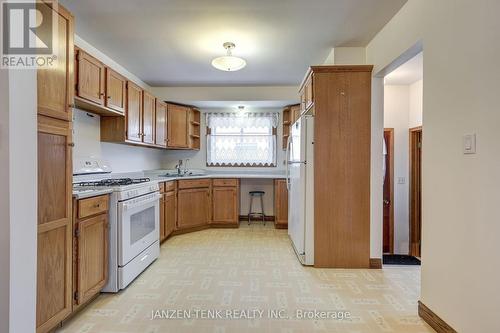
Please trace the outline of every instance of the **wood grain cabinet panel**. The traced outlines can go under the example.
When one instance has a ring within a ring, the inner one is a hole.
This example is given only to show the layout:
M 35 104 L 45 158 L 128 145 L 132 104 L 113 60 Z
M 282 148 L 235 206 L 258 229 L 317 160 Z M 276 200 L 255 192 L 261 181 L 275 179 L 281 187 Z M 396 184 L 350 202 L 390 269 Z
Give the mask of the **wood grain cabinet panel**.
M 38 222 L 37 285 L 37 332 L 47 332 L 66 317 L 71 311 L 71 269 L 72 229 L 72 202 L 71 123 L 43 116 L 38 116 Z
M 176 190 L 170 191 L 165 193 L 164 200 L 164 212 L 165 216 L 164 221 L 164 238 L 168 237 L 175 230 L 177 221 L 177 201 Z
M 167 145 L 168 148 L 182 148 L 184 149 L 189 148 L 189 107 L 182 106 L 173 104 L 168 104 L 167 117 L 167 138 L 168 136 Z
M 126 88 L 127 80 L 122 76 L 111 69 L 106 67 L 106 95 L 105 106 L 113 110 L 123 113 L 125 112 L 126 102 Z
M 126 120 L 127 126 L 126 130 L 127 136 L 127 140 L 132 141 L 138 142 L 142 142 L 143 132 L 142 134 L 143 114 L 142 110 L 143 106 L 142 98 L 143 97 L 141 88 L 130 81 L 127 81 L 127 93 L 126 116 Z
M 167 138 L 166 134 L 167 130 L 167 104 L 159 101 L 158 100 L 156 104 L 155 127 L 155 143 L 157 146 L 166 147 L 167 145 Z
M 144 143 L 155 144 L 155 136 L 154 132 L 155 126 L 155 119 L 156 99 L 154 96 L 143 90 L 143 126 L 142 137 Z
M 178 229 L 183 229 L 207 224 L 210 220 L 211 212 L 211 194 L 210 188 L 197 188 L 193 189 L 178 189 L 177 215 Z
M 278 228 L 286 228 L 288 224 L 288 192 L 286 184 L 286 180 L 282 179 L 274 179 L 274 191 L 275 199 L 274 197 L 275 209 L 275 226 Z
M 75 297 L 77 304 L 82 304 L 98 293 L 104 286 L 107 280 L 108 264 L 108 217 L 107 213 L 83 220 L 78 221 L 76 230 L 77 252 L 77 293 Z
M 60 13 L 57 17 L 58 21 L 57 40 L 56 48 L 57 46 L 57 57 L 54 61 L 54 67 L 40 67 L 37 71 L 37 102 L 38 114 L 44 115 L 68 121 L 71 121 L 71 110 L 70 106 L 73 102 L 74 86 L 74 71 L 73 22 L 73 16 L 61 7 Z M 48 16 L 52 8 L 46 4 L 37 1 L 37 9 Z
M 223 224 L 232 224 L 237 225 L 239 216 L 239 187 L 226 187 L 213 187 L 212 194 L 212 202 L 213 206 L 212 211 L 213 216 L 211 221 L 216 224 L 218 223 Z
M 85 99 L 99 105 L 104 105 L 105 95 L 105 66 L 99 61 L 82 50 L 77 50 L 77 62 L 78 66 L 77 73 L 77 86 L 76 93 L 78 97 Z
M 104 195 L 102 196 L 94 197 L 78 200 L 78 218 L 83 218 L 94 215 L 103 213 L 109 210 L 109 195 Z

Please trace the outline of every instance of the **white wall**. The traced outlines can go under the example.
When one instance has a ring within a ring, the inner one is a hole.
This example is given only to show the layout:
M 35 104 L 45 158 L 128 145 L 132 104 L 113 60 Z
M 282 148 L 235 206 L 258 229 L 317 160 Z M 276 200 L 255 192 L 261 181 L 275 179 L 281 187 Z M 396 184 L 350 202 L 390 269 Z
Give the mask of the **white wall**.
M 1 89 L 0 138 L 0 150 L 1 164 L 0 179 L 4 187 L 1 198 L 0 262 L 1 266 L 0 283 L 0 332 L 34 332 L 36 319 L 36 264 L 37 242 L 37 163 L 36 70 L 2 70 L 0 75 Z
M 154 169 L 158 169 L 162 167 L 162 162 L 165 155 L 165 151 L 158 149 L 132 146 L 120 144 L 100 142 L 100 116 L 88 113 L 85 111 L 74 109 L 74 117 L 73 130 L 75 146 L 73 150 L 73 155 L 74 159 L 93 156 L 102 158 L 107 161 L 112 168 L 114 172 L 130 172 Z
M 409 118 L 409 111 L 410 107 L 409 100 L 409 93 L 410 89 L 408 85 L 385 85 L 384 90 L 384 128 L 394 128 L 394 200 L 393 204 L 394 212 L 394 252 L 397 254 L 408 254 L 409 231 L 408 206 L 408 169 L 409 161 L 408 148 L 409 140 L 408 136 Z M 399 178 L 404 178 L 404 184 L 399 183 Z
M 367 46 L 367 62 L 375 64 L 376 72 L 381 71 L 407 50 L 420 41 L 425 53 L 423 99 L 423 209 L 421 293 L 421 301 L 459 332 L 500 332 L 498 315 L 500 308 L 500 264 L 497 255 L 500 251 L 498 236 L 500 232 L 500 213 L 498 206 L 500 195 L 500 132 L 498 126 L 500 119 L 498 92 L 500 73 L 498 62 L 500 51 L 498 36 L 500 25 L 497 15 L 500 10 L 500 2 L 493 0 L 470 1 L 462 0 L 409 0 L 404 6 Z M 462 135 L 471 132 L 477 133 L 477 155 L 462 154 Z
M 409 102 L 410 106 L 409 113 L 409 127 L 412 128 L 422 126 L 423 104 L 423 80 L 419 80 L 409 85 L 409 97 L 410 101 Z

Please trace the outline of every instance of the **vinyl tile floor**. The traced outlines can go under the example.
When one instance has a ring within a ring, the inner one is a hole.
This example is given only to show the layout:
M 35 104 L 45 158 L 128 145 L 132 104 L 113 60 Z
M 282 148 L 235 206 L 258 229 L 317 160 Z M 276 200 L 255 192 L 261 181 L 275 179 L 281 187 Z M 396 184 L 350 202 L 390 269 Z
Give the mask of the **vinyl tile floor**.
M 127 288 L 116 294 L 102 294 L 63 325 L 57 332 L 72 333 L 115 333 L 212 332 L 216 333 L 243 332 L 393 332 L 400 333 L 435 332 L 417 316 L 417 303 L 420 291 L 420 266 L 392 266 L 379 270 L 357 269 L 320 269 L 302 266 L 298 261 L 292 248 L 286 230 L 275 230 L 272 223 L 248 225 L 242 222 L 240 229 L 210 229 L 172 237 L 162 244 L 160 257 Z

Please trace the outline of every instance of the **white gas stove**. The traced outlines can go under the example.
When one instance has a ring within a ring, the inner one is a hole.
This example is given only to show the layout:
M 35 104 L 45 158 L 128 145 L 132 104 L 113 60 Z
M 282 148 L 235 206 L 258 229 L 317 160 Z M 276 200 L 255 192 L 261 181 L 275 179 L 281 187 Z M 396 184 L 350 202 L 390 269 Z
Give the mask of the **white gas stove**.
M 111 168 L 107 167 L 104 174 L 101 161 L 91 159 L 85 163 L 85 172 L 80 172 L 82 168 L 74 170 L 76 182 L 72 185 L 75 192 L 97 191 L 101 189 L 111 190 L 109 225 L 108 274 L 108 282 L 102 291 L 107 292 L 117 292 L 126 287 L 131 282 L 159 256 L 159 202 L 160 196 L 158 183 L 142 177 L 135 178 L 129 177 L 123 177 L 115 178 L 109 173 Z

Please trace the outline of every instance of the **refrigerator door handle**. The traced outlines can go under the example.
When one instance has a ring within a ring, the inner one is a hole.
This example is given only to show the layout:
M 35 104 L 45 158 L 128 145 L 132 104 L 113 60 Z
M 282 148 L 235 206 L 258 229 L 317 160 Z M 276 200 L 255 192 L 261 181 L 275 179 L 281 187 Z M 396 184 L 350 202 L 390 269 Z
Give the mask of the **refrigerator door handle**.
M 287 191 L 290 191 L 290 187 L 289 170 L 289 163 L 290 165 L 289 156 L 291 140 L 291 135 L 287 138 L 286 155 L 286 164 L 285 162 L 286 167 L 285 169 L 286 183 Z

